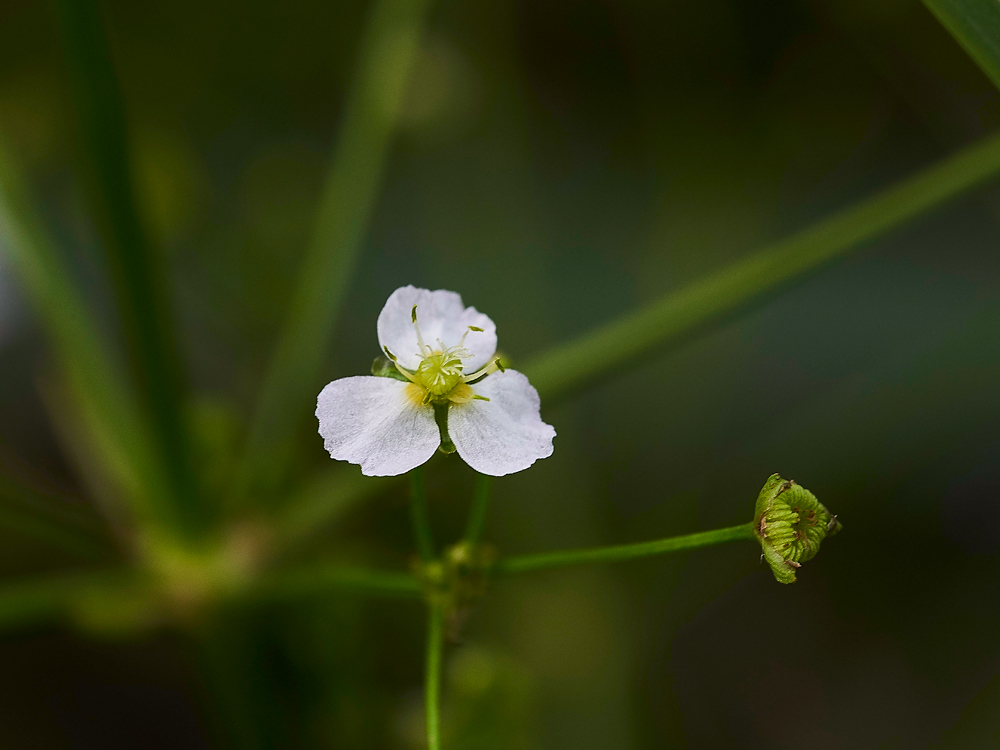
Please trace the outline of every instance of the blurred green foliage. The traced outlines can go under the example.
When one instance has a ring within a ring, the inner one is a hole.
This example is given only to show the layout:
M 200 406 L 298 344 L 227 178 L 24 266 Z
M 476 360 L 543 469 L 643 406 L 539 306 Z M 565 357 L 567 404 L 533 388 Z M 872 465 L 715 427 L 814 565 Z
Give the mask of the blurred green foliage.
M 0 130 L 5 140 L 0 278 L 0 577 L 5 680 L 0 729 L 13 747 L 421 748 L 424 617 L 408 567 L 413 546 L 402 483 L 367 479 L 329 460 L 310 420 L 316 392 L 331 378 L 364 373 L 377 351 L 374 320 L 388 292 L 405 283 L 454 289 L 497 321 L 503 354 L 536 375 L 545 397 L 576 386 L 576 399 L 543 400 L 543 416 L 559 430 L 554 457 L 496 482 L 483 536 L 504 554 L 633 542 L 748 522 L 755 489 L 773 471 L 801 480 L 850 523 L 793 587 L 777 587 L 750 545 L 730 545 L 610 568 L 581 568 L 502 578 L 470 609 L 444 664 L 444 748 L 639 747 L 799 748 L 968 747 L 996 736 L 997 605 L 1000 388 L 1000 213 L 994 188 L 945 207 L 942 202 L 994 174 L 1000 99 L 989 78 L 995 41 L 963 2 L 927 2 L 960 43 L 919 2 L 624 2 L 269 4 L 11 2 L 0 5 Z M 463 536 L 475 479 L 461 462 L 439 455 L 426 469 L 430 517 L 440 544 Z M 785 264 L 810 253 L 816 262 L 861 249 L 805 278 Z M 809 645 L 774 644 L 776 616 Z M 795 685 L 795 712 L 772 700 L 775 685 Z

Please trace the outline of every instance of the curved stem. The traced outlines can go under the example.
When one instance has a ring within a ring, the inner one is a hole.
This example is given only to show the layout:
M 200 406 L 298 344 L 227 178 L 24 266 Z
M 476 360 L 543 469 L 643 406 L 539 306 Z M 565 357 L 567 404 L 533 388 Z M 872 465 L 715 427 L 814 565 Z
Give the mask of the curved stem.
M 424 562 L 432 562 L 435 558 L 435 548 L 427 504 L 423 468 L 418 467 L 410 472 L 410 479 L 411 501 L 410 505 L 411 519 L 419 555 Z
M 568 550 L 511 557 L 499 561 L 492 568 L 493 573 L 517 573 L 546 568 L 581 564 L 619 561 L 741 540 L 753 539 L 753 523 L 702 532 L 653 541 L 605 547 Z
M 441 676 L 444 642 L 444 606 L 440 603 L 433 603 L 429 608 L 425 680 L 425 709 L 428 750 L 440 750 L 440 710 Z
M 470 545 L 477 545 L 481 539 L 486 520 L 491 495 L 492 477 L 487 475 L 477 473 L 473 494 L 472 505 L 464 539 Z

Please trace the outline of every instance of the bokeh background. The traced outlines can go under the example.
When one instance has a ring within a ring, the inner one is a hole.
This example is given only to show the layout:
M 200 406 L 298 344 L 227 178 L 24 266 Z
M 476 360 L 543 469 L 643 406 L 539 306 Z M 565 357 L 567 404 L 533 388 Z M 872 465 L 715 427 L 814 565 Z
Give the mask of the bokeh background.
M 542 411 L 558 432 L 555 454 L 529 471 L 497 481 L 486 536 L 503 554 L 635 541 L 749 522 L 757 490 L 776 471 L 811 488 L 845 525 L 791 587 L 777 584 L 750 542 L 612 566 L 568 569 L 503 580 L 474 608 L 446 661 L 444 746 L 452 748 L 781 748 L 993 748 L 1000 732 L 1000 504 L 1000 191 L 987 188 L 944 206 L 589 390 Z M 452 289 L 497 321 L 502 349 L 516 364 L 718 269 L 873 193 L 1000 127 L 1000 95 L 920 2 L 847 0 L 666 2 L 444 1 L 431 8 L 357 269 L 350 283 L 322 379 L 305 395 L 296 472 L 304 477 L 332 467 L 309 423 L 312 399 L 326 380 L 365 372 L 377 351 L 374 320 L 389 292 L 403 284 Z M 99 4 L 125 103 L 139 204 L 169 275 L 174 322 L 197 409 L 218 443 L 239 447 L 302 259 L 369 10 L 368 3 L 114 2 Z M 84 621 L 24 621 L 0 633 L 0 739 L 8 748 L 421 748 L 424 616 L 419 603 L 331 592 L 208 613 L 192 626 L 106 627 Z M 0 4 L 0 125 L 29 175 L 36 204 L 103 321 L 114 318 L 95 229 L 82 193 L 67 62 L 52 6 L 28 0 Z M 113 538 L 79 466 L 74 428 L 52 390 L 52 356 L 9 261 L 0 264 L 0 467 L 13 516 L 37 502 Z M 297 561 L 349 558 L 404 569 L 412 549 L 404 491 L 388 483 L 348 508 L 295 551 Z M 41 540 L 15 522 L 0 528 L 0 576 L 7 582 L 128 560 L 120 546 L 93 556 Z M 474 477 L 457 458 L 436 457 L 427 469 L 433 516 L 441 540 L 460 536 Z

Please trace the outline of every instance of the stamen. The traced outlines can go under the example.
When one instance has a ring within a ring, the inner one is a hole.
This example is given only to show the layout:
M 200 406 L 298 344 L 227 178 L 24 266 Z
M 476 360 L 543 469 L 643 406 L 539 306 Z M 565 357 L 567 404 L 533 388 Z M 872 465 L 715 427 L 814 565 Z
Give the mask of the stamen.
M 499 358 L 495 358 L 493 361 L 476 372 L 463 376 L 463 380 L 467 383 L 473 381 L 490 374 L 498 370 L 505 373 L 506 371 Z
M 419 356 L 424 357 L 428 356 L 431 352 L 430 348 L 424 343 L 417 320 L 417 305 L 413 305 L 411 312 L 411 319 L 416 333 L 419 349 Z
M 418 380 L 409 372 L 403 368 L 394 360 L 393 362 L 397 370 L 412 383 L 420 384 Z

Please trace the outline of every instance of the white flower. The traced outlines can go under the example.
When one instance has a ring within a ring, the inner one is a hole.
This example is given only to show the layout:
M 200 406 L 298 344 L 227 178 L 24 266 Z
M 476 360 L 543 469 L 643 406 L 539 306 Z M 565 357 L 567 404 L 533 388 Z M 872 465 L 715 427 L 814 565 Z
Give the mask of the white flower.
M 390 476 L 404 473 L 428 461 L 443 440 L 438 421 L 446 422 L 446 432 L 460 456 L 476 471 L 498 477 L 528 468 L 538 459 L 551 455 L 555 429 L 540 420 L 540 397 L 523 374 L 503 367 L 495 355 L 497 340 L 494 321 L 472 307 L 465 308 L 459 294 L 444 290 L 433 291 L 406 286 L 392 292 L 377 320 L 379 344 L 405 380 L 371 376 L 348 377 L 329 383 L 319 394 L 316 413 L 326 448 L 333 458 L 361 465 L 363 475 Z

